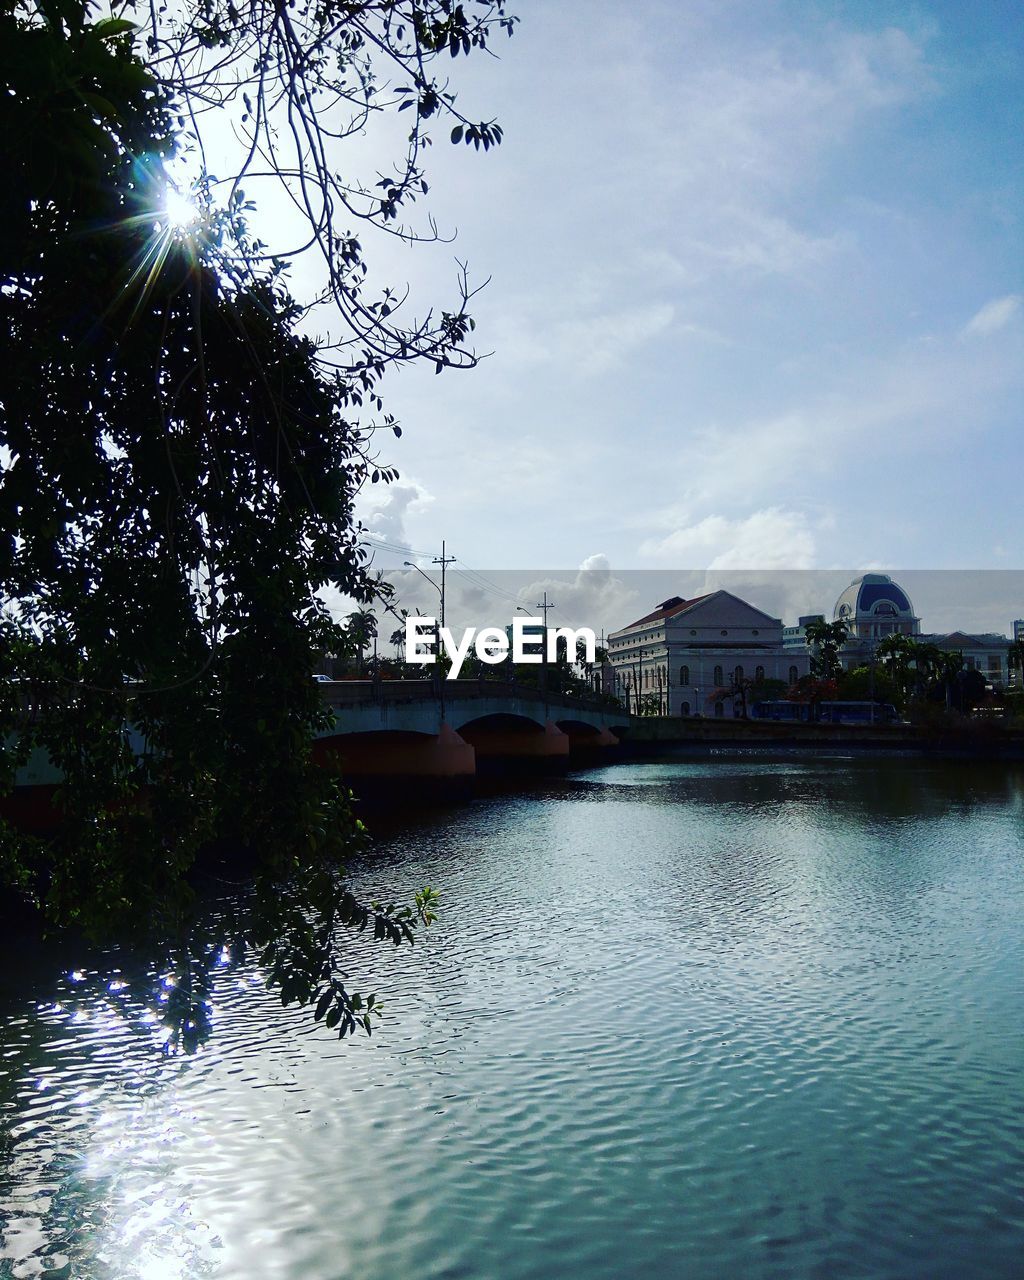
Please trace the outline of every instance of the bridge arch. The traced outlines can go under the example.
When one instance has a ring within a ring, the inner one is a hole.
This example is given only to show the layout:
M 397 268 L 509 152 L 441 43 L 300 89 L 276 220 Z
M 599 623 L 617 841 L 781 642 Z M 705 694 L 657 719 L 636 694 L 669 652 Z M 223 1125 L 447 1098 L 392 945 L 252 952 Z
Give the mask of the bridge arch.
M 471 715 L 472 707 L 463 708 L 450 708 L 450 717 L 452 725 L 461 734 L 467 730 L 471 732 L 544 732 L 545 722 L 543 718 L 519 712 L 493 712 L 480 715 Z
M 570 738 L 552 722 L 519 713 L 498 712 L 478 716 L 459 725 L 459 735 L 475 749 L 478 772 L 547 772 L 558 771 L 569 766 Z

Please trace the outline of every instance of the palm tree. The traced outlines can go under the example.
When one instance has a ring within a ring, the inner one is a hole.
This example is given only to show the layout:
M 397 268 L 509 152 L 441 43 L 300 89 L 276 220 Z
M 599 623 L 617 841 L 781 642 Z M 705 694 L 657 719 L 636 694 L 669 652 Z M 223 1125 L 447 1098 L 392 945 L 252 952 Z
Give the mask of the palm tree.
M 409 614 L 404 608 L 401 612 L 402 625 L 394 630 L 389 637 L 389 642 L 394 646 L 396 655 L 396 661 L 405 662 L 405 649 L 406 637 L 405 620 Z
M 841 668 L 839 653 L 847 638 L 848 632 L 847 624 L 840 620 L 829 623 L 821 619 L 816 619 L 805 626 L 805 636 L 807 645 L 812 651 L 810 664 L 812 675 L 825 680 L 833 680 L 838 678 Z
M 876 655 L 887 668 L 894 683 L 905 699 L 906 693 L 908 664 L 913 655 L 914 643 L 909 637 L 899 632 L 893 632 L 882 639 L 876 648 Z
M 358 674 L 362 675 L 364 668 L 363 650 L 369 648 L 372 642 L 377 637 L 377 619 L 371 610 L 363 608 L 355 611 L 349 615 L 346 621 L 346 631 L 356 656 Z
M 915 673 L 915 692 L 919 698 L 924 692 L 925 688 L 937 678 L 941 657 L 941 651 L 934 644 L 911 641 L 910 660 L 914 663 Z
M 937 673 L 938 681 L 945 691 L 945 700 L 947 709 L 951 709 L 953 687 L 958 677 L 964 669 L 965 664 L 962 652 L 940 651 L 940 657 L 937 666 Z

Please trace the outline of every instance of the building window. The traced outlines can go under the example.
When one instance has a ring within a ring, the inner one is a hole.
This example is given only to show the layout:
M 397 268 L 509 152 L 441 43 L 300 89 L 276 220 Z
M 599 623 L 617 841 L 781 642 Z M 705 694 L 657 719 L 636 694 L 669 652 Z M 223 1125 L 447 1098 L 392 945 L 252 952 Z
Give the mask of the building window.
M 721 632 L 722 637 L 723 636 L 727 636 L 728 635 L 728 631 L 724 628 Z
M 744 670 L 742 665 L 737 665 L 734 672 L 734 681 L 738 684 L 744 679 Z
M 681 706 L 681 715 L 685 717 L 689 716 L 691 712 L 690 703 L 686 701 L 684 701 Z
M 798 669 L 795 665 L 791 665 L 789 669 L 789 681 L 791 685 L 796 684 L 798 679 Z
M 688 665 L 684 665 L 680 667 L 679 676 L 679 682 L 681 686 L 688 686 L 690 683 L 690 674 Z
M 715 685 L 721 687 L 724 683 L 724 678 L 723 669 L 721 665 L 714 667 L 713 681 Z
M 756 636 L 760 634 L 758 629 L 752 629 L 752 635 Z
M 724 706 L 722 702 L 718 701 L 715 706 L 715 716 L 720 718 L 724 716 Z
M 763 665 L 758 665 L 755 670 L 755 682 L 759 684 L 763 683 L 765 679 L 765 669 Z
M 698 634 L 697 633 L 696 629 L 691 629 L 690 631 L 690 635 L 692 636 L 696 636 Z

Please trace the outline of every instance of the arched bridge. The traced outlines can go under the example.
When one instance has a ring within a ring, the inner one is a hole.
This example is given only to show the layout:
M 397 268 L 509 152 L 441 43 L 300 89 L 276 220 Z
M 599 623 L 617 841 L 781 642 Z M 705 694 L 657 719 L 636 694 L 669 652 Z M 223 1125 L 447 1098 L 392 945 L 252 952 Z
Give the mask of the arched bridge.
M 433 792 L 441 783 L 454 790 L 480 773 L 511 772 L 544 772 L 604 759 L 619 742 L 614 731 L 629 724 L 628 714 L 609 706 L 605 700 L 572 697 L 494 681 L 442 681 L 428 679 L 399 681 L 341 681 L 322 684 L 325 700 L 334 712 L 334 725 L 321 733 L 315 748 L 321 763 L 334 766 L 360 790 L 368 779 L 399 781 Z

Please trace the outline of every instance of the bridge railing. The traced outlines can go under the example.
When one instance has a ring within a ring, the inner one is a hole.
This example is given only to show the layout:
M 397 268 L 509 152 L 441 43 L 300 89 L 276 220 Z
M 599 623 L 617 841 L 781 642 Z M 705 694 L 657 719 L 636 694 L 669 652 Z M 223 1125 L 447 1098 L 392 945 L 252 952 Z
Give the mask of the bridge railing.
M 451 681 L 428 678 L 423 679 L 375 681 L 367 680 L 321 682 L 320 687 L 326 702 L 335 709 L 384 703 L 397 704 L 429 701 L 440 702 L 442 697 L 446 703 L 485 699 L 507 699 L 535 705 L 552 705 L 567 709 L 575 708 L 606 713 L 619 710 L 601 697 L 585 698 L 550 691 L 546 693 L 534 687 L 511 682 L 473 679 Z

